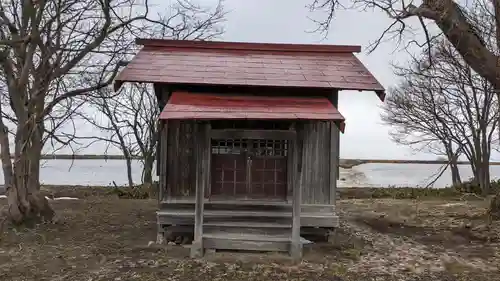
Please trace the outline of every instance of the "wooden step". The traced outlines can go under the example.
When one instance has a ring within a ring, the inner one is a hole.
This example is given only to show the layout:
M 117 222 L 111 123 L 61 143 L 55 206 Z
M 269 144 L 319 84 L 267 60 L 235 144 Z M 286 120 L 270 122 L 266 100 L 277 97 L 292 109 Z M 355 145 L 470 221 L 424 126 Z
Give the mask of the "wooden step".
M 204 233 L 219 233 L 238 234 L 271 235 L 275 235 L 287 237 L 291 235 L 291 224 L 277 223 L 267 222 L 253 221 L 249 221 L 245 223 L 241 222 L 234 222 L 228 221 L 226 222 L 216 222 L 204 223 L 203 229 Z
M 224 202 L 223 200 L 219 202 L 204 202 L 204 210 L 208 211 L 209 210 L 219 211 L 226 210 L 244 211 L 263 210 L 274 212 L 276 211 L 281 212 L 291 212 L 293 207 L 285 202 L 267 202 L 243 201 L 236 203 L 232 201 Z M 177 202 L 161 202 L 161 209 L 166 210 L 194 210 L 195 208 L 194 203 L 184 202 L 181 201 Z
M 238 250 L 261 251 L 270 251 L 285 252 L 289 251 L 291 240 L 288 235 L 266 235 L 260 234 L 238 233 L 216 232 L 212 232 L 210 233 L 204 233 L 203 238 L 203 246 L 205 249 L 228 250 Z
M 244 210 L 204 210 L 204 217 L 262 217 L 275 217 L 292 218 L 292 212 L 269 211 L 263 210 L 258 211 L 254 210 L 242 211 Z M 189 217 L 194 216 L 194 210 L 173 210 L 164 209 L 157 211 L 157 215 L 167 215 L 184 216 Z M 325 214 L 317 212 L 302 212 L 300 216 L 304 216 L 316 218 L 330 217 L 330 214 Z
M 204 210 L 257 210 L 280 211 L 287 211 L 292 212 L 292 207 L 291 203 L 279 201 L 254 201 L 250 200 L 246 201 L 240 201 L 230 200 L 228 201 L 206 201 L 204 204 Z M 177 200 L 173 201 L 162 201 L 160 205 L 160 209 L 165 210 L 193 210 L 194 212 L 195 206 L 194 201 L 190 200 Z M 335 206 L 322 204 L 301 204 L 301 212 L 306 213 L 310 212 L 317 213 L 330 213 L 335 212 Z
M 287 223 L 267 222 L 260 222 L 238 221 L 220 221 L 222 222 L 215 221 L 211 221 L 213 222 L 208 222 L 204 223 L 204 226 L 210 226 L 231 227 L 252 228 L 271 228 L 288 229 L 292 227 L 292 223 L 286 224 Z
M 292 204 L 286 201 L 260 200 L 205 200 L 204 204 L 225 205 L 243 205 L 274 206 L 290 206 Z M 165 200 L 160 203 L 169 204 L 190 204 L 194 205 L 194 200 L 186 199 L 180 199 L 176 200 L 172 199 L 170 200 Z
M 244 218 L 251 217 L 292 217 L 291 212 L 268 211 L 264 210 L 259 211 L 251 210 L 246 211 L 238 210 L 240 211 L 232 210 L 207 210 L 207 208 L 204 212 L 204 217 L 246 217 Z M 190 216 L 194 216 L 194 210 L 166 210 L 164 209 L 157 212 L 157 214 L 162 215 Z

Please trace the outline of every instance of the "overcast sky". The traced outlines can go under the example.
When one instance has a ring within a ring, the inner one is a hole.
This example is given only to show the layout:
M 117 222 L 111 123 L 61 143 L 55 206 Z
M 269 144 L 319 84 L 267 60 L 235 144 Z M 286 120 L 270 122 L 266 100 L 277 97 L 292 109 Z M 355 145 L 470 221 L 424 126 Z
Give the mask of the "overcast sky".
M 382 12 L 338 11 L 326 40 L 323 34 L 313 33 L 317 26 L 310 18 L 320 19 L 321 14 L 312 14 L 306 6 L 310 0 L 226 0 L 225 5 L 228 11 L 226 26 L 226 31 L 222 39 L 228 41 L 291 43 L 331 44 L 362 45 L 362 53 L 357 56 L 380 82 L 385 88 L 395 84 L 396 80 L 389 65 L 391 61 L 403 61 L 407 59 L 405 52 L 395 52 L 396 46 L 394 42 L 388 42 L 383 44 L 374 52 L 368 55 L 365 51 L 370 43 L 377 39 L 383 30 L 391 23 Z M 341 136 L 341 158 L 426 158 L 435 159 L 435 156 L 422 154 L 414 155 L 410 149 L 393 144 L 388 136 L 388 127 L 382 125 L 379 117 L 381 102 L 374 92 L 341 91 L 339 101 L 339 109 L 346 119 L 346 129 L 345 134 Z M 212 0 L 203 0 L 208 2 Z
M 318 26 L 309 18 L 319 19 L 322 14 L 310 12 L 306 6 L 314 0 L 225 0 L 224 6 L 228 12 L 225 24 L 225 33 L 220 40 L 229 41 L 283 43 L 340 44 L 351 45 L 361 45 L 362 51 L 358 57 L 385 88 L 395 85 L 397 81 L 390 66 L 390 62 L 401 63 L 408 59 L 407 53 L 397 49 L 396 42 L 386 42 L 382 44 L 371 54 L 367 54 L 366 50 L 370 43 L 377 39 L 383 31 L 391 22 L 384 14 L 378 11 L 368 11 L 364 12 L 352 10 L 337 12 L 332 26 L 326 39 L 323 34 L 311 32 Z M 339 109 L 346 119 L 346 131 L 341 137 L 341 158 L 418 159 L 436 159 L 436 155 L 412 152 L 409 148 L 396 145 L 389 139 L 388 132 L 390 128 L 381 124 L 380 115 L 382 102 L 378 98 L 374 92 L 341 91 L 339 101 Z M 101 145 L 91 147 L 79 153 L 104 153 Z M 203 5 L 209 5 L 217 2 L 217 0 L 195 0 Z M 157 0 L 165 7 L 173 0 L 168 1 Z M 499 158 L 494 154 L 493 159 Z

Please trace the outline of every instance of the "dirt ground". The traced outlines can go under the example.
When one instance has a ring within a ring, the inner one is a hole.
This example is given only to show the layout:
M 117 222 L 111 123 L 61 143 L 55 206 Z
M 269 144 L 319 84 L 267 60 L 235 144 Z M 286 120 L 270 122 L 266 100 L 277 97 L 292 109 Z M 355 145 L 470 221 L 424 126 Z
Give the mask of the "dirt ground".
M 16 229 L 6 226 L 0 237 L 0 280 L 142 280 L 209 280 L 213 281 L 234 280 L 309 280 L 313 281 L 372 280 L 500 280 L 500 222 L 495 222 L 488 228 L 482 215 L 487 204 L 482 200 L 465 201 L 373 199 L 341 200 L 337 203 L 342 223 L 330 243 L 315 244 L 305 249 L 304 262 L 295 266 L 285 255 L 271 254 L 253 254 L 219 253 L 204 260 L 193 260 L 188 258 L 189 250 L 181 246 L 165 246 L 151 245 L 156 238 L 155 212 L 156 200 L 119 199 L 111 196 L 88 196 L 80 200 L 55 200 L 50 202 L 58 214 L 56 223 L 40 225 L 33 229 Z M 0 206 L 6 204 L 6 199 L 0 199 Z

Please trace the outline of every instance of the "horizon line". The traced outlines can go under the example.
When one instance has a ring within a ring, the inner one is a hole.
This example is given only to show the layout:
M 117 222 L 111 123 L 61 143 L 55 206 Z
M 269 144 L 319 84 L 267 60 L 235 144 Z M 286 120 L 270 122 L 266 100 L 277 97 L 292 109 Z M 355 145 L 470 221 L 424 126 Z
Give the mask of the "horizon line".
M 370 158 L 366 159 L 360 158 L 340 158 L 340 164 L 347 165 L 345 164 L 355 166 L 363 164 L 447 164 L 450 162 L 446 160 L 433 160 L 411 159 L 380 159 Z M 42 154 L 41 160 L 125 160 L 124 156 L 120 154 Z M 457 161 L 457 164 L 462 165 L 466 165 L 470 163 L 467 161 Z M 134 160 L 142 160 L 142 157 L 138 156 L 132 156 L 131 159 Z M 500 165 L 500 161 L 496 162 L 494 161 L 490 161 L 490 165 Z M 14 159 L 14 155 L 11 154 L 10 157 Z

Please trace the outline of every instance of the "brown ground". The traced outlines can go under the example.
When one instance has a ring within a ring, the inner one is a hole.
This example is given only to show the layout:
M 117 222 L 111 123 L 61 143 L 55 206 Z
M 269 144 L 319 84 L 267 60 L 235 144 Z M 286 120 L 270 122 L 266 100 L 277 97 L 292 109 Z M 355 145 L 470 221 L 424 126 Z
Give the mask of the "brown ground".
M 117 199 L 111 196 L 94 197 L 90 194 L 80 194 L 89 196 L 77 201 L 51 201 L 58 214 L 58 220 L 55 224 L 43 225 L 27 230 L 5 229 L 0 239 L 0 280 L 169 280 L 273 280 L 433 280 L 500 280 L 500 222 L 494 223 L 490 228 L 486 227 L 482 215 L 487 204 L 482 201 L 464 201 L 373 199 L 339 200 L 339 209 L 342 221 L 332 243 L 317 244 L 305 251 L 304 263 L 293 265 L 285 256 L 276 254 L 259 255 L 219 253 L 205 261 L 187 259 L 188 249 L 180 246 L 161 247 L 147 244 L 156 239 L 155 212 L 156 200 Z M 6 204 L 6 199 L 0 199 L 0 205 Z

